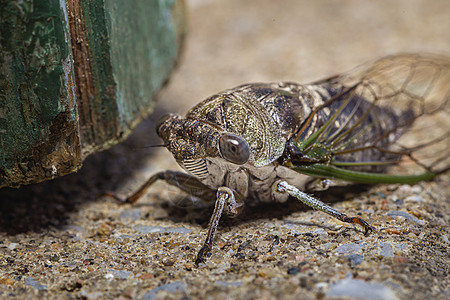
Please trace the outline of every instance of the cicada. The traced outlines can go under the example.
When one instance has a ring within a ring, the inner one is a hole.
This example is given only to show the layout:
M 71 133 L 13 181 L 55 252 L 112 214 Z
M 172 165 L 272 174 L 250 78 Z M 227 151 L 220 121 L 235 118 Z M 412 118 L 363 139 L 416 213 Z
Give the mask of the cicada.
M 371 184 L 392 183 L 412 184 L 432 179 L 450 169 L 450 59 L 443 56 L 420 54 L 400 54 L 379 59 L 346 73 L 308 84 L 299 84 L 291 82 L 245 84 L 213 95 L 192 108 L 184 117 L 170 114 L 163 117 L 157 126 L 157 132 L 178 163 L 187 172 L 166 171 L 155 174 L 135 193 L 123 201 L 132 203 L 142 196 L 150 185 L 160 179 L 194 196 L 215 204 L 205 241 L 196 258 L 196 263 L 202 262 L 206 253 L 212 248 L 214 234 L 222 214 L 237 216 L 249 201 L 264 202 L 272 201 L 283 202 L 290 196 L 313 208 L 324 212 L 344 222 L 362 225 L 365 235 L 376 229 L 366 221 L 338 211 L 305 192 L 317 180 Z

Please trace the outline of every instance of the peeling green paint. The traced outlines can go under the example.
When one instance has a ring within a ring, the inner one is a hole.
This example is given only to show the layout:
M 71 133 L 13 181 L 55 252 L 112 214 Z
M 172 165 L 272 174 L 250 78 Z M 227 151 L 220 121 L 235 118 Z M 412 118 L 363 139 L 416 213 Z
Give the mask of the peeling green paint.
M 100 0 L 5 0 L 0 3 L 0 186 L 15 186 L 49 179 L 72 172 L 81 167 L 82 160 L 91 153 L 102 150 L 124 139 L 131 131 L 151 110 L 153 97 L 167 79 L 176 62 L 184 30 L 184 0 L 134 1 Z
M 155 1 L 153 6 L 147 5 L 145 0 L 138 0 L 130 2 L 117 0 L 105 2 L 107 12 L 106 16 L 111 44 L 111 60 L 115 81 L 117 85 L 117 103 L 121 124 L 128 123 L 135 118 L 136 114 L 146 114 L 139 110 L 143 103 L 148 102 L 166 79 L 170 71 L 167 67 L 175 61 L 177 56 L 176 37 L 170 12 L 175 1 Z M 130 5 L 135 7 L 132 9 L 127 9 Z M 133 13 L 139 10 L 139 14 Z
M 49 144 L 51 129 L 60 114 L 65 113 L 72 121 L 70 130 L 66 131 L 63 141 L 57 141 L 57 143 L 74 143 L 72 150 L 64 155 L 63 160 L 53 162 L 64 174 L 77 168 L 73 166 L 66 170 L 66 166 L 73 164 L 72 160 L 77 160 L 77 142 L 78 128 L 76 123 L 77 115 L 75 96 L 71 87 L 67 84 L 73 76 L 70 46 L 65 37 L 68 33 L 68 24 L 62 11 L 60 2 L 55 0 L 43 1 L 10 1 L 2 2 L 0 9 L 0 26 L 1 30 L 0 45 L 0 86 L 3 90 L 0 94 L 0 147 L 1 151 L 0 162 L 0 186 L 9 185 L 11 180 L 15 180 L 20 183 L 30 181 L 39 174 L 48 172 L 48 166 L 42 163 L 46 156 L 51 156 L 55 151 L 59 152 L 57 144 Z
M 182 14 L 176 15 L 173 11 L 183 5 L 182 1 L 165 0 L 149 2 L 145 0 L 125 1 L 116 0 L 102 1 L 80 1 L 82 8 L 87 39 L 90 41 L 89 48 L 92 75 L 95 86 L 95 99 L 87 109 L 84 105 L 81 110 L 93 110 L 90 114 L 86 112 L 80 113 L 82 117 L 81 124 L 85 121 L 85 115 L 89 114 L 91 119 L 98 118 L 96 124 L 102 124 L 102 128 L 96 127 L 82 131 L 83 154 L 85 155 L 123 139 L 149 112 L 152 107 L 151 103 L 154 96 L 168 78 L 178 56 L 180 35 L 184 29 L 179 27 L 178 19 L 182 18 Z

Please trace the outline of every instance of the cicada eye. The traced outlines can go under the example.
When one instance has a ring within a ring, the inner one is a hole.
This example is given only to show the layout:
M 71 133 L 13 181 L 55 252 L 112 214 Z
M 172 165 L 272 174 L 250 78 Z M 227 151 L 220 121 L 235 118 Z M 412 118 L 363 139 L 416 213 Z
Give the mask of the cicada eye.
M 231 162 L 236 164 L 241 165 L 247 162 L 249 158 L 250 154 L 250 150 L 247 143 L 240 137 L 232 134 L 227 133 L 221 136 L 219 140 L 219 146 L 222 157 Z

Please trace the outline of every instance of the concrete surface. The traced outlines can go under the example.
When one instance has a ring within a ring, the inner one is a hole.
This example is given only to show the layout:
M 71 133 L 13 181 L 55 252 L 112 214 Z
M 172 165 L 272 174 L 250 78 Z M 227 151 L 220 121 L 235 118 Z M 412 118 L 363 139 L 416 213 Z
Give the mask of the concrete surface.
M 154 132 L 154 121 L 164 112 L 183 113 L 199 101 L 216 92 L 245 82 L 289 80 L 307 82 L 347 70 L 368 60 L 397 52 L 428 52 L 449 53 L 450 2 L 421 0 L 385 1 L 213 1 L 188 1 L 190 29 L 182 61 L 166 89 L 160 93 L 156 111 L 126 142 L 86 160 L 85 165 L 79 172 L 53 181 L 21 188 L 0 190 L 0 298 L 15 299 L 37 298 L 126 299 L 343 299 L 448 299 L 449 295 L 449 176 L 445 175 L 432 182 L 411 186 L 399 185 L 377 186 L 350 194 L 323 193 L 321 198 L 348 214 L 359 213 L 380 230 L 366 238 L 358 228 L 348 227 L 322 213 L 306 209 L 294 202 L 255 207 L 237 220 L 222 220 L 212 253 L 205 264 L 195 267 L 193 261 L 206 233 L 205 226 L 212 209 L 189 201 L 175 189 L 158 182 L 137 205 L 119 205 L 107 199 L 98 199 L 97 195 L 106 189 L 127 196 L 152 174 L 161 169 L 179 169 L 166 149 L 143 147 L 160 143 Z

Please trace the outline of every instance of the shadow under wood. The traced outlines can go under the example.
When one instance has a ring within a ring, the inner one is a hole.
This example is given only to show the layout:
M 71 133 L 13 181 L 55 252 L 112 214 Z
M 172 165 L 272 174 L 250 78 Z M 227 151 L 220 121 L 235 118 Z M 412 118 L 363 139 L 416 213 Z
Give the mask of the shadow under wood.
M 80 204 L 97 200 L 99 193 L 116 190 L 133 178 L 133 174 L 153 152 L 153 148 L 142 148 L 150 144 L 159 144 L 160 140 L 155 131 L 155 122 L 163 112 L 156 110 L 150 117 L 143 121 L 125 141 L 105 151 L 90 156 L 84 161 L 83 166 L 78 172 L 50 181 L 24 186 L 18 189 L 6 188 L 0 190 L 0 231 L 10 235 L 14 235 L 27 232 L 39 232 L 54 228 L 58 228 L 66 224 L 71 214 L 79 208 Z

